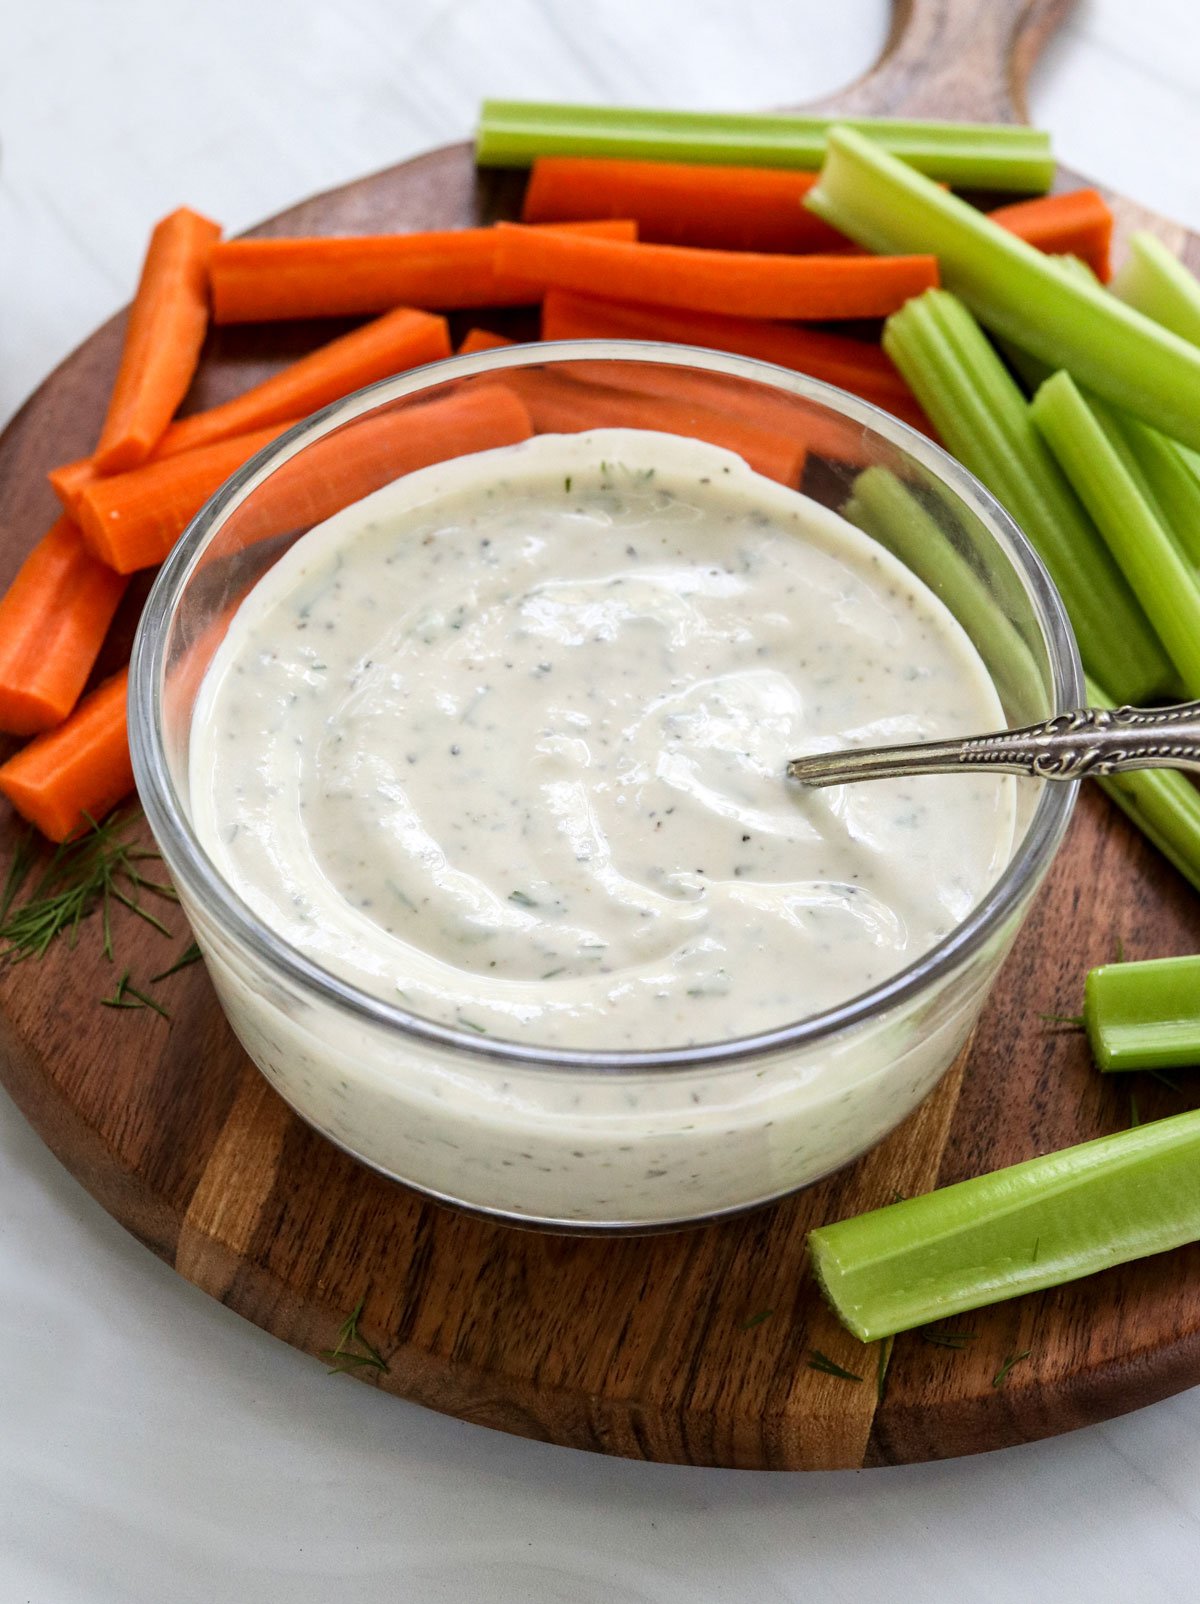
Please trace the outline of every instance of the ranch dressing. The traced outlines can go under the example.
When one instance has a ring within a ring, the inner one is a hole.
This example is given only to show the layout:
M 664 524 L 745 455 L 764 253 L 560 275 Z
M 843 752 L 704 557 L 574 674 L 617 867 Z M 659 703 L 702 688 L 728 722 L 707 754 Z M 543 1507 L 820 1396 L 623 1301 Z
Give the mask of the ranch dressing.
M 610 430 L 535 440 L 420 471 L 349 508 L 300 540 L 243 602 L 208 672 L 192 724 L 191 801 L 196 831 L 221 872 L 264 923 L 323 967 L 382 999 L 471 1035 L 578 1049 L 654 1049 L 765 1032 L 849 999 L 899 972 L 959 924 L 999 875 L 1012 851 L 1014 788 L 1000 776 L 925 778 L 806 792 L 782 778 L 788 757 L 835 746 L 934 739 L 1003 725 L 998 696 L 966 634 L 933 594 L 870 538 L 804 496 L 759 477 L 728 451 L 666 434 Z

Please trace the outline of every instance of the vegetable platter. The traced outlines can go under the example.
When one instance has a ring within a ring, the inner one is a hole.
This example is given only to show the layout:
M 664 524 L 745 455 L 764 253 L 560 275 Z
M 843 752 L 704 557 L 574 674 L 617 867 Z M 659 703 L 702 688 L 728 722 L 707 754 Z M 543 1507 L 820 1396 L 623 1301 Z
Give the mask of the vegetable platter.
M 1200 1382 L 1200 1246 L 1191 1245 L 873 1341 L 852 1337 L 820 1294 L 810 1263 L 809 1231 L 942 1187 L 1191 1110 L 1200 1099 L 1187 1075 L 1161 1077 L 1137 1011 L 1156 990 L 1173 997 L 1188 977 L 1156 969 L 1131 998 L 1119 970 L 1094 980 L 1087 1002 L 1100 1056 L 1145 1067 L 1101 1075 L 1077 1017 L 1089 969 L 1200 952 L 1200 898 L 1100 790 L 1082 797 L 1071 834 L 968 1048 L 940 1087 L 905 1125 L 856 1164 L 773 1208 L 684 1234 L 618 1239 L 566 1239 L 512 1230 L 442 1209 L 369 1172 L 309 1130 L 267 1086 L 226 1025 L 178 910 L 160 889 L 150 841 L 136 813 L 75 849 L 66 886 L 113 892 L 80 932 L 22 963 L 0 965 L 0 1079 L 57 1156 L 110 1213 L 190 1281 L 335 1371 L 474 1422 L 560 1444 L 661 1461 L 773 1469 L 858 1467 L 948 1457 L 1054 1434 L 1125 1411 Z M 1020 124 L 1022 85 L 1037 51 L 1069 7 L 1058 0 L 899 0 L 887 50 L 872 72 L 816 111 L 853 117 L 956 118 Z M 125 341 L 121 317 L 99 330 L 42 385 L 0 438 L 0 585 L 7 586 L 60 511 L 46 473 L 94 450 Z M 315 198 L 253 230 L 255 240 L 472 228 L 521 216 L 525 173 L 476 165 L 471 146 L 446 148 Z M 207 334 L 185 412 L 218 408 L 351 328 L 299 317 L 222 325 Z M 120 670 L 146 586 L 138 571 L 94 602 L 116 616 L 93 670 L 95 683 Z M 1116 218 L 1118 256 L 1130 230 L 1148 229 L 1196 269 L 1200 239 L 1103 190 Z M 894 338 L 897 367 L 917 374 L 940 329 L 937 302 L 927 321 L 904 314 Z M 430 322 L 400 317 L 347 367 L 423 350 Z M 499 336 L 532 337 L 537 325 L 526 311 L 455 315 L 456 344 L 476 321 Z M 1080 397 L 1058 386 L 1042 402 L 1047 435 L 1078 436 Z M 620 257 L 621 237 L 581 247 L 553 245 L 568 275 Z M 1130 682 L 1156 677 L 1155 643 L 1121 639 Z M 108 470 L 120 471 L 139 420 L 125 417 L 103 437 Z M 138 540 L 166 538 L 136 521 L 114 535 L 129 571 L 143 567 Z M 42 897 L 28 940 L 71 922 L 73 904 Z M 0 869 L 19 853 L 24 826 L 0 806 Z M 223 443 L 184 419 L 185 443 L 220 454 Z M 1186 654 L 1190 632 L 1164 613 L 1158 631 Z M 270 431 L 296 415 L 286 409 L 236 421 Z M 230 245 L 228 295 L 249 293 Z M 536 267 L 514 236 L 507 271 Z M 106 527 L 103 479 L 94 491 L 97 543 Z M 1073 193 L 1086 181 L 1059 169 L 1052 188 Z M 93 717 L 100 751 L 109 714 L 102 701 Z M 321 403 L 302 389 L 290 396 L 302 413 Z M 0 763 L 19 745 L 0 736 Z M 1102 415 L 1083 418 L 1106 441 Z M 346 317 L 383 309 L 344 305 Z

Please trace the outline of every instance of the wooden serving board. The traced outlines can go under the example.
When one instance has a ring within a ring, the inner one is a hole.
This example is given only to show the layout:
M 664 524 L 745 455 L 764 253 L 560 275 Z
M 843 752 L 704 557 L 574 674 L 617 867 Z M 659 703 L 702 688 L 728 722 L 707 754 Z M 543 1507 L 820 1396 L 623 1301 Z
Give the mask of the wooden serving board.
M 180 1273 L 264 1328 L 312 1354 L 332 1347 L 345 1316 L 363 1300 L 360 1328 L 389 1366 L 360 1372 L 375 1385 L 466 1419 L 561 1444 L 662 1461 L 778 1469 L 852 1467 L 948 1457 L 1057 1433 L 1142 1405 L 1200 1381 L 1200 1246 L 955 1321 L 975 1338 L 962 1350 L 933 1346 L 916 1333 L 897 1338 L 880 1396 L 876 1348 L 864 1349 L 838 1327 L 813 1288 L 803 1244 L 811 1226 L 1128 1125 L 1131 1080 L 1097 1075 L 1080 1036 L 1047 1028 L 1040 1014 L 1076 1011 L 1086 968 L 1109 959 L 1200 951 L 1200 902 L 1097 792 L 1084 796 L 1070 836 L 986 1011 L 972 1051 L 901 1130 L 859 1163 L 785 1203 L 710 1229 L 642 1239 L 566 1239 L 514 1231 L 438 1208 L 365 1169 L 304 1126 L 271 1091 L 236 1044 L 200 966 L 161 985 L 174 1019 L 97 1007 L 115 977 L 94 939 L 0 974 L 0 1076 L 52 1150 L 102 1205 Z M 829 105 L 849 112 L 1018 119 L 1027 67 L 1070 0 L 901 0 L 883 60 Z M 98 331 L 47 380 L 0 438 L 0 584 L 6 581 L 56 512 L 44 471 L 93 445 L 123 331 L 118 318 Z M 447 148 L 316 198 L 261 226 L 260 235 L 454 227 L 514 213 L 522 181 L 513 175 L 476 174 L 467 145 Z M 190 406 L 220 401 L 329 334 L 329 326 L 219 331 L 211 340 Z M 119 952 L 138 980 L 164 968 L 188 938 L 178 917 L 173 944 L 129 918 L 115 922 Z M 1114 196 L 1122 226 L 1151 226 L 1200 266 L 1200 239 Z M 1132 1082 L 1143 1119 L 1177 1112 L 1195 1099 L 1139 1075 Z M 808 1367 L 813 1348 L 864 1378 L 857 1384 Z M 10 815 L 0 816 L 0 866 L 16 838 Z M 1028 1351 L 999 1388 L 992 1381 L 1008 1357 Z

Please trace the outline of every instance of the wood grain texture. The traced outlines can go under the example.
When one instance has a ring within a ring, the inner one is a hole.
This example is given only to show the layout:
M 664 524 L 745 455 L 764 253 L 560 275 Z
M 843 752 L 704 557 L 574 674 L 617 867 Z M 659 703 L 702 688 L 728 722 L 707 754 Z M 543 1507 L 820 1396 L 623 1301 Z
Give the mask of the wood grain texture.
M 1077 1008 L 1084 970 L 1123 947 L 1130 958 L 1198 949 L 1200 904 L 1099 794 L 1088 796 L 965 1059 L 906 1124 L 858 1164 L 778 1206 L 709 1230 L 637 1240 L 562 1239 L 513 1231 L 433 1207 L 358 1165 L 299 1122 L 267 1087 L 236 1044 L 199 967 L 165 983 L 174 1020 L 99 1009 L 113 973 L 92 942 L 0 974 L 0 1076 L 53 1151 L 114 1216 L 190 1280 L 258 1324 L 312 1354 L 331 1347 L 344 1316 L 363 1299 L 360 1327 L 389 1365 L 363 1379 L 434 1408 L 521 1435 L 650 1460 L 766 1468 L 834 1468 L 944 1457 L 1036 1438 L 1119 1413 L 1200 1381 L 1200 1248 L 1188 1249 L 959 1321 L 975 1338 L 964 1351 L 935 1347 L 913 1334 L 897 1339 L 879 1402 L 876 1348 L 861 1348 L 828 1314 L 808 1277 L 804 1240 L 810 1226 L 1128 1124 L 1128 1081 L 1095 1074 L 1080 1036 L 1047 1029 L 1040 1014 Z M 1019 117 L 1024 77 L 1037 46 L 1067 9 L 1062 0 L 902 0 L 883 61 L 835 102 L 858 112 Z M 55 512 L 44 470 L 91 447 L 119 351 L 121 320 L 106 325 L 49 378 L 0 437 L 0 583 L 5 583 Z M 259 234 L 456 226 L 514 213 L 520 180 L 473 170 L 467 146 L 444 149 L 309 201 L 256 230 Z M 189 408 L 223 400 L 328 335 L 328 326 L 219 330 L 210 341 Z M 165 966 L 178 948 L 126 918 L 115 936 L 137 979 Z M 1122 227 L 1151 226 L 1200 264 L 1200 239 L 1115 198 Z M 1134 1081 L 1143 1118 L 1179 1111 L 1189 1100 L 1141 1076 Z M 851 1383 L 808 1368 L 814 1347 L 864 1378 Z M 1006 1357 L 1032 1349 L 1000 1390 L 991 1381 Z M 1 815 L 0 854 L 15 837 L 12 817 Z

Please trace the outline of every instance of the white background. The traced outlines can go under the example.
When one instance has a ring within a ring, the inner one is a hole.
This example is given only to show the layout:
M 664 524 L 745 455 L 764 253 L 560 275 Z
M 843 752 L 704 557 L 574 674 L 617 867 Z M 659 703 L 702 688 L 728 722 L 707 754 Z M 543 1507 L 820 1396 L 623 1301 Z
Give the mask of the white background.
M 1068 1437 L 973 1460 L 862 1473 L 752 1475 L 617 1462 L 511 1439 L 403 1404 L 323 1370 L 205 1298 L 128 1238 L 54 1162 L 0 1096 L 0 1604 L 316 1604 L 344 1598 L 358 1604 L 518 1604 L 822 1600 L 1087 1601 L 1195 1600 L 1200 1511 L 1200 1392 Z M 830 91 L 862 69 L 884 41 L 887 0 L 339 0 L 0 0 L 0 420 L 74 344 L 129 296 L 147 228 L 163 212 L 187 202 L 237 230 L 297 199 L 467 132 L 482 94 L 741 107 L 791 102 Z M 1067 162 L 1200 229 L 1200 9 L 1193 0 L 1087 0 L 1035 74 L 1031 105 Z

